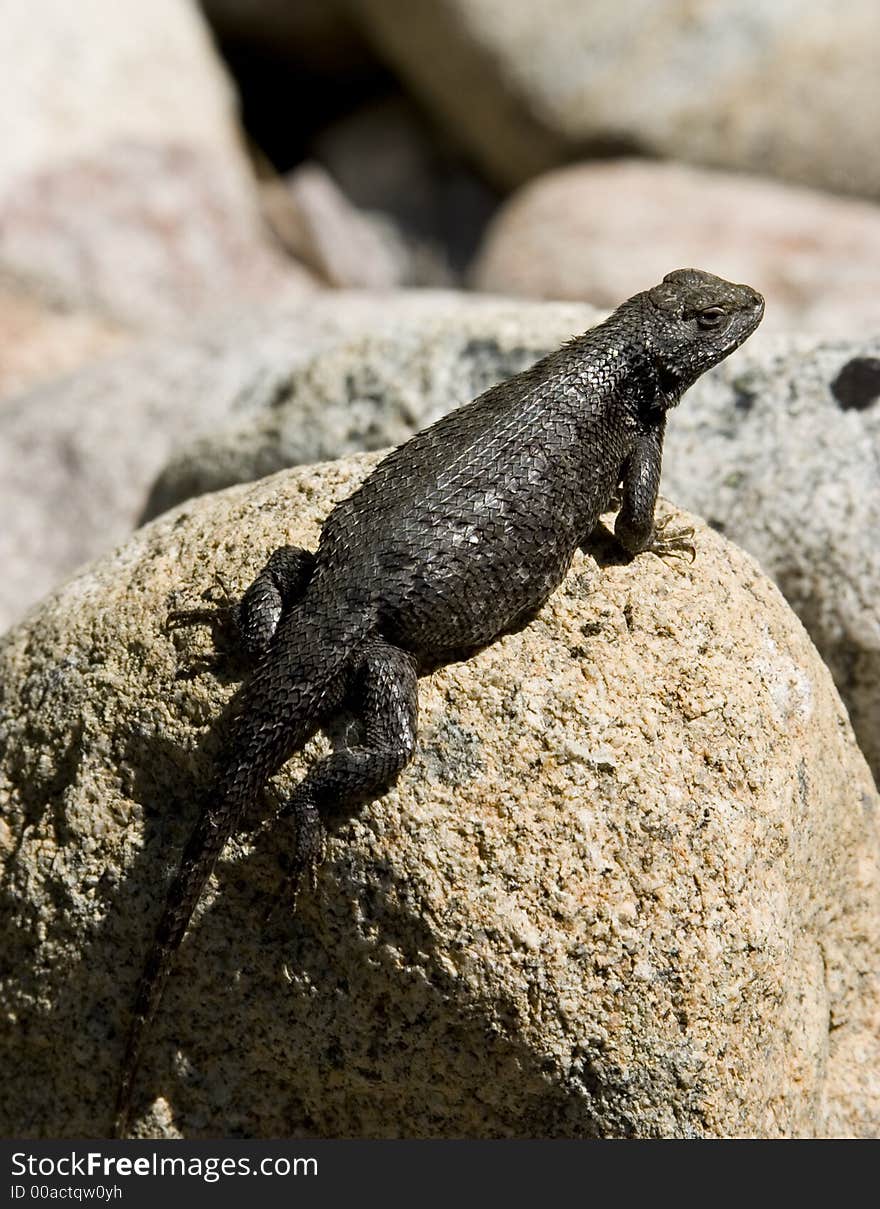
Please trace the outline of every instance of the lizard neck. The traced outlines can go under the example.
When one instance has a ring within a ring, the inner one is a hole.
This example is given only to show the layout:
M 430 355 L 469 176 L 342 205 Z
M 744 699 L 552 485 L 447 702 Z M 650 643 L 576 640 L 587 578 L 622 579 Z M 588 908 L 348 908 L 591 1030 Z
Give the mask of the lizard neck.
M 681 389 L 671 376 L 664 374 L 650 309 L 643 295 L 636 295 L 621 306 L 595 332 L 602 332 L 597 343 L 612 350 L 617 370 L 610 379 L 613 393 L 633 423 L 640 427 L 661 423 L 667 410 L 679 401 Z

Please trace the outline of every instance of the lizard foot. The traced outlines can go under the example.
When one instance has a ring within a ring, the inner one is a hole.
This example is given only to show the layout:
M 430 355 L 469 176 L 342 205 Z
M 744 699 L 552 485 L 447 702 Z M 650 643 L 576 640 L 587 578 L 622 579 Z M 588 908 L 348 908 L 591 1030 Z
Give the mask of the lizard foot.
M 171 609 L 166 616 L 164 628 L 166 633 L 192 625 L 206 625 L 210 627 L 216 654 L 200 656 L 188 670 L 189 675 L 207 671 L 219 671 L 227 662 L 229 655 L 237 650 L 239 643 L 238 606 L 226 582 L 219 574 L 215 572 L 214 583 L 202 593 L 202 599 L 207 604 Z
M 215 572 L 214 581 L 202 594 L 202 599 L 210 607 L 196 606 L 170 610 L 166 617 L 165 624 L 166 631 L 191 625 L 206 624 L 213 628 L 228 629 L 234 627 L 237 604 L 230 591 L 228 584 L 219 573 Z
M 275 817 L 262 825 L 261 831 L 267 830 L 280 820 L 291 817 L 295 820 L 296 835 L 292 860 L 285 862 L 286 867 L 281 889 L 266 915 L 264 922 L 268 922 L 282 903 L 289 903 L 291 912 L 295 912 L 299 894 L 305 882 L 313 893 L 317 885 L 317 872 L 326 857 L 327 841 L 327 831 L 311 795 L 300 786 L 283 805 Z
M 696 549 L 692 541 L 695 531 L 692 526 L 678 529 L 669 529 L 669 525 L 673 518 L 673 514 L 666 514 L 655 526 L 654 534 L 648 550 L 662 558 L 681 558 L 688 557 L 691 562 L 695 561 Z

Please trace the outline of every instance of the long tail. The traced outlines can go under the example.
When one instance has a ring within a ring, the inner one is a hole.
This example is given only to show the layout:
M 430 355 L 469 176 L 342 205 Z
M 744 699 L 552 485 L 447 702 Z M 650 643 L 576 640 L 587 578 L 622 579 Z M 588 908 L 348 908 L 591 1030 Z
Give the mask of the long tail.
M 140 982 L 126 1046 L 115 1109 L 114 1137 L 127 1136 L 132 1094 L 141 1059 L 144 1039 L 159 1007 L 175 957 L 193 913 L 224 846 L 269 777 L 305 743 L 342 694 L 342 675 L 347 657 L 346 644 L 339 643 L 337 636 L 308 627 L 302 631 L 300 641 L 271 648 L 240 695 L 211 805 L 202 813 L 187 843 L 178 869 L 167 896 L 165 906 Z
M 179 869 L 169 890 L 164 911 L 143 971 L 128 1037 L 116 1103 L 114 1137 L 121 1138 L 127 1135 L 132 1093 L 140 1062 L 144 1038 L 159 1007 L 175 956 L 195 908 L 223 847 L 235 828 L 245 804 L 228 799 L 219 806 L 207 809 L 199 819 L 185 848 Z

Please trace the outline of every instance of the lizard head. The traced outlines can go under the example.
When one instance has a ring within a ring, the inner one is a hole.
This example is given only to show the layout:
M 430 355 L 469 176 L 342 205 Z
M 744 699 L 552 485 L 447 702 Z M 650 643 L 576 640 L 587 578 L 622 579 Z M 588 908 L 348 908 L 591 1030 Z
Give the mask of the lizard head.
M 657 366 L 660 387 L 671 404 L 705 371 L 722 360 L 742 344 L 759 324 L 764 312 L 764 298 L 748 285 L 735 284 L 705 272 L 692 269 L 680 269 L 666 275 L 662 282 L 644 295 L 650 312 L 650 344 Z

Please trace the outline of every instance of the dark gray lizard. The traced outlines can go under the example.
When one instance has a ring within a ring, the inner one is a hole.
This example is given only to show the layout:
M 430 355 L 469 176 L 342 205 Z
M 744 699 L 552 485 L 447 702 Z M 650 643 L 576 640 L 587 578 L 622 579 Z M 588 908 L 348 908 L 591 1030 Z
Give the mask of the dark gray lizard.
M 413 756 L 416 743 L 419 675 L 468 655 L 529 621 L 564 578 L 576 550 L 620 491 L 614 536 L 630 555 L 649 550 L 665 556 L 690 549 L 691 530 L 670 531 L 654 522 L 666 412 L 701 374 L 731 353 L 753 332 L 763 316 L 763 298 L 754 290 L 689 268 L 668 274 L 657 287 L 629 299 L 604 322 L 422 431 L 385 457 L 356 492 L 333 509 L 323 526 L 316 554 L 289 546 L 275 551 L 236 610 L 241 646 L 256 661 L 253 674 L 238 695 L 210 800 L 193 830 L 170 890 L 138 992 L 117 1099 L 116 1133 L 124 1137 L 144 1035 L 158 1008 L 172 961 L 218 856 L 270 778 L 346 700 L 354 700 L 363 723 L 362 741 L 317 761 L 275 817 L 293 819 L 297 830 L 292 893 L 322 859 L 325 837 L 323 814 L 385 791 Z

